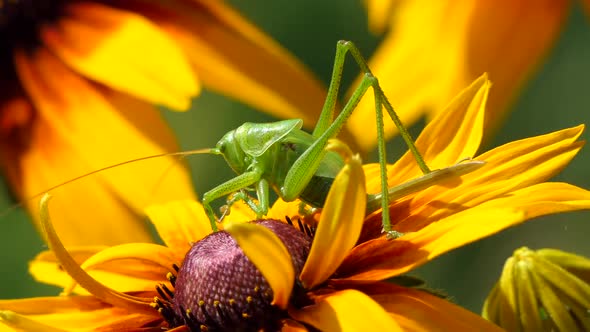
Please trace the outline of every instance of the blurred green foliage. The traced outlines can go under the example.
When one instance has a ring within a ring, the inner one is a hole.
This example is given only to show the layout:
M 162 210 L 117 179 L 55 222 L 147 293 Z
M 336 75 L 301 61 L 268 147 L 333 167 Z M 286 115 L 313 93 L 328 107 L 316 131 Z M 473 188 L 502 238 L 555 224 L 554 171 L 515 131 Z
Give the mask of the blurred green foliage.
M 491 143 L 490 148 L 507 142 L 589 122 L 590 118 L 590 92 L 587 84 L 590 76 L 590 21 L 579 8 L 575 8 L 558 42 L 538 72 L 519 97 L 505 123 Z M 420 268 L 415 274 L 425 278 L 431 287 L 445 290 L 456 303 L 478 312 L 488 291 L 498 277 L 505 259 L 517 248 L 524 245 L 534 249 L 552 247 L 589 256 L 590 212 L 578 212 L 540 218 L 452 252 Z M 380 40 L 368 32 L 361 0 L 315 1 L 309 0 L 289 1 L 285 0 L 271 1 L 256 0 L 245 2 L 232 0 L 233 5 L 297 56 L 327 85 L 330 76 L 336 41 L 342 39 L 353 40 L 368 58 Z M 226 132 L 246 121 L 269 121 L 270 117 L 238 103 L 205 91 L 194 103 L 193 109 L 186 113 L 163 112 L 178 135 L 182 149 L 210 147 Z M 0 284 L 0 298 L 7 298 L 58 294 L 57 289 L 36 284 L 27 273 L 27 261 L 45 247 L 22 211 L 14 211 L 1 218 L 0 247 L 2 254 L 2 272 Z M 213 156 L 198 156 L 190 159 L 197 190 L 201 193 L 233 175 L 223 161 Z M 590 150 L 584 148 L 581 153 L 555 180 L 568 182 L 590 189 Z M 354 65 L 349 65 L 344 78 L 345 85 L 349 84 L 358 72 Z M 1 211 L 11 204 L 8 192 L 3 192 Z M 589 138 L 586 132 L 582 138 Z

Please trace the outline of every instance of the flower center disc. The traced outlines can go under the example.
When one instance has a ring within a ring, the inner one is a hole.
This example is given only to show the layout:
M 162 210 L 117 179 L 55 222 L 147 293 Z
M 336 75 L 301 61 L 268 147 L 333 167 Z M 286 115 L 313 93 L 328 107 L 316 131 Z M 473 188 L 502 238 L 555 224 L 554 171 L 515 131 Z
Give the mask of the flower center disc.
M 171 303 L 175 313 L 171 326 L 187 325 L 192 331 L 211 330 L 278 330 L 281 319 L 287 315 L 279 308 L 271 305 L 274 293 L 260 272 L 246 256 L 228 232 L 220 231 L 210 235 L 195 244 L 187 254 L 176 278 L 174 296 Z M 300 273 L 308 255 L 312 239 L 294 227 L 276 220 L 262 220 L 255 222 L 272 230 L 286 246 L 292 258 L 296 274 Z

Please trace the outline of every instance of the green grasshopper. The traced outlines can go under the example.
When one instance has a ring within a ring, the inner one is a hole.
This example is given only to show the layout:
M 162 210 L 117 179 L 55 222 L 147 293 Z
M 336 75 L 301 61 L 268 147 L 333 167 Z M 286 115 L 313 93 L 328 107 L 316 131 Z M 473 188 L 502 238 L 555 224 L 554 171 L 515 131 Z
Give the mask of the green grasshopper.
M 228 213 L 233 203 L 242 199 L 260 218 L 267 214 L 269 207 L 269 191 L 271 187 L 284 201 L 301 200 L 314 208 L 322 208 L 335 177 L 345 164 L 339 153 L 327 149 L 330 140 L 335 138 L 368 89 L 372 86 L 374 93 L 378 140 L 378 149 L 381 183 L 381 194 L 368 194 L 366 215 L 382 209 L 383 232 L 390 238 L 402 236 L 392 229 L 389 216 L 389 202 L 446 180 L 472 172 L 485 164 L 481 161 L 468 160 L 442 169 L 431 171 L 423 160 L 410 135 L 402 124 L 359 51 L 354 44 L 348 41 L 338 41 L 332 76 L 326 99 L 316 126 L 311 134 L 301 130 L 302 119 L 285 120 L 272 123 L 246 123 L 224 135 L 214 148 L 164 154 L 168 156 L 184 156 L 196 154 L 209 154 L 222 155 L 228 164 L 238 175 L 206 192 L 202 198 L 202 203 L 210 222 L 213 231 L 217 231 L 218 218 L 210 205 L 214 200 L 224 197 L 229 197 L 221 219 Z M 388 188 L 383 121 L 383 106 L 394 122 L 424 175 L 392 188 Z M 336 118 L 335 111 L 345 58 L 349 51 L 364 74 L 360 83 Z M 164 156 L 159 155 L 140 158 L 109 166 L 73 179 L 49 189 L 49 191 L 89 175 L 129 163 Z M 256 191 L 256 200 L 250 197 L 246 191 Z
M 202 203 L 210 220 L 212 229 L 217 230 L 218 219 L 211 206 L 213 200 L 232 195 L 228 202 L 228 208 L 238 200 L 243 200 L 256 214 L 259 218 L 267 214 L 269 207 L 269 188 L 273 189 L 279 197 L 288 202 L 299 199 L 317 209 L 322 207 L 334 179 L 345 163 L 338 153 L 326 149 L 329 140 L 335 138 L 368 89 L 373 87 L 378 131 L 378 149 L 382 194 L 368 195 L 366 214 L 382 209 L 383 230 L 389 238 L 402 235 L 392 229 L 389 216 L 389 202 L 452 177 L 457 177 L 475 170 L 482 166 L 485 162 L 470 160 L 442 169 L 431 171 L 427 166 L 406 129 L 402 124 L 359 51 L 354 44 L 348 41 L 338 41 L 332 76 L 325 103 L 317 124 L 312 134 L 302 131 L 302 119 L 293 119 L 269 123 L 246 123 L 224 135 L 214 148 L 194 152 L 222 155 L 228 164 L 238 175 L 208 191 L 202 196 Z M 392 188 L 388 188 L 387 178 L 382 106 L 386 109 L 415 158 L 424 175 Z M 359 85 L 335 119 L 335 110 L 345 58 L 349 51 L 364 74 Z M 252 199 L 245 190 L 252 190 L 256 192 L 257 200 Z

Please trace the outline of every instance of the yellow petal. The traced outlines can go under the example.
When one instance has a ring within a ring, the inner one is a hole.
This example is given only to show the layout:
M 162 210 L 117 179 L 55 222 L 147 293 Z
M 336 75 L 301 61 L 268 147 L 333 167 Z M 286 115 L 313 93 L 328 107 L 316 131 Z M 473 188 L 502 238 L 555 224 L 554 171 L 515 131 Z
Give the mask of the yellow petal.
M 403 331 L 382 307 L 368 296 L 355 290 L 344 290 L 327 295 L 318 300 L 316 304 L 305 307 L 301 309 L 293 309 L 289 310 L 289 314 L 296 319 L 312 326 L 322 331 Z
M 372 33 L 376 34 L 380 34 L 384 32 L 387 27 L 388 27 L 391 15 L 394 13 L 395 8 L 396 0 L 365 0 L 364 3 L 367 8 L 367 12 L 369 27 Z
M 84 288 L 99 299 L 112 305 L 139 313 L 153 313 L 153 308 L 149 307 L 152 299 L 139 297 L 116 291 L 100 283 L 83 270 L 64 247 L 51 223 L 49 212 L 48 203 L 51 197 L 49 194 L 45 194 L 40 201 L 40 215 L 43 237 L 46 241 L 49 247 L 54 253 L 64 270 Z
M 366 205 L 366 199 L 365 180 L 360 158 L 355 157 L 350 159 L 336 177 L 327 197 L 314 238 L 308 258 L 300 275 L 300 279 L 305 288 L 312 288 L 324 281 L 334 272 L 358 240 L 363 223 Z
M 167 273 L 173 270 L 172 264 L 177 262 L 180 263 L 184 257 L 177 257 L 174 251 L 166 247 L 160 245 L 145 243 L 134 243 L 130 244 L 123 244 L 105 249 L 97 253 L 86 260 L 79 266 L 87 272 L 94 270 L 105 270 L 106 273 L 120 274 L 124 277 L 143 279 L 150 282 L 159 281 L 164 281 Z M 69 294 L 77 284 L 74 280 L 62 293 Z M 133 291 L 143 290 L 137 286 Z M 102 281 L 103 284 L 109 284 L 109 282 Z M 95 280 L 101 280 L 95 276 Z M 154 289 L 151 287 L 146 290 Z
M 584 127 L 579 126 L 535 137 L 509 143 L 476 157 L 477 159 L 486 161 L 486 165 L 476 171 L 461 177 L 461 184 L 453 187 L 432 187 L 416 194 L 409 203 L 399 202 L 400 206 L 410 204 L 404 208 L 410 213 L 397 222 L 397 228 L 401 231 L 412 231 L 422 228 L 427 220 L 437 220 L 465 209 L 479 205 L 498 198 L 508 198 L 507 194 L 514 191 L 546 180 L 554 176 L 566 166 L 581 148 L 584 142 L 576 142 Z M 443 209 L 440 202 L 446 202 Z M 395 203 L 392 209 L 396 209 Z
M 273 291 L 273 304 L 283 309 L 286 308 L 292 291 L 295 279 L 295 273 L 291 257 L 285 246 L 279 238 L 268 228 L 252 223 L 231 223 L 226 225 L 225 229 L 236 241 L 245 254 L 261 273 L 269 284 Z
M 146 210 L 146 214 L 154 225 L 159 235 L 167 246 L 183 257 L 193 244 L 212 232 L 209 220 L 206 215 L 201 204 L 193 200 L 183 200 L 181 201 L 174 201 L 163 204 L 149 206 Z
M 490 111 L 485 120 L 485 128 L 489 129 L 499 122 L 521 86 L 540 62 L 557 36 L 567 16 L 568 2 L 549 0 L 524 0 L 513 3 L 502 1 L 478 1 L 472 2 L 438 1 L 434 4 L 427 0 L 415 1 L 400 1 L 394 10 L 390 32 L 372 57 L 369 65 L 404 123 L 409 125 L 427 113 L 431 119 L 461 90 L 486 71 L 495 85 L 488 104 Z M 365 150 L 375 146 L 377 133 L 372 129 L 374 121 L 372 98 L 365 98 L 351 118 L 351 131 Z M 387 126 L 388 135 L 394 132 L 393 126 Z M 493 130 L 486 130 L 487 135 Z
M 142 321 L 146 322 L 146 316 L 132 315 L 125 311 L 120 309 L 114 309 L 105 303 L 100 301 L 95 296 L 73 296 L 61 297 L 43 297 L 9 300 L 0 300 L 0 310 L 7 311 L 11 311 L 19 314 L 21 318 L 32 320 L 37 324 L 49 325 L 55 328 L 66 329 L 69 331 L 87 331 L 92 328 L 113 323 L 119 320 L 123 317 L 127 316 L 136 320 L 136 324 L 140 325 Z M 25 327 L 24 331 L 45 331 L 40 329 L 26 329 Z M 0 323 L 0 331 L 13 331 L 13 329 L 3 329 Z M 154 320 L 153 316 L 150 320 Z
M 380 283 L 370 284 L 368 289 L 363 289 L 371 298 L 382 306 L 398 323 L 404 331 L 439 331 L 443 332 L 464 331 L 502 331 L 499 327 L 483 319 L 479 316 L 461 307 L 441 298 L 419 290 L 401 287 L 393 284 Z
M 16 331 L 27 331 L 50 332 L 66 332 L 65 330 L 53 327 L 40 323 L 18 314 L 10 311 L 0 311 L 0 322 L 9 326 L 15 328 Z
M 486 103 L 491 84 L 486 75 L 482 75 L 464 90 L 431 122 L 425 127 L 416 141 L 416 145 L 431 169 L 438 169 L 450 166 L 466 158 L 471 158 L 475 156 L 482 140 L 484 128 L 484 119 L 486 115 Z M 388 172 L 391 186 L 398 184 L 422 175 L 413 155 L 409 151 L 392 166 L 388 168 Z M 378 187 L 378 178 L 374 178 L 373 182 L 368 184 L 369 190 Z
M 185 110 L 190 106 L 190 100 L 198 93 L 199 88 L 189 63 L 179 46 L 154 24 L 137 14 L 90 2 L 68 4 L 66 17 L 60 19 L 56 25 L 46 25 L 41 30 L 41 37 L 44 43 L 67 64 L 85 76 L 102 83 L 119 91 L 124 92 L 151 103 L 161 104 L 174 109 Z
M 177 15 L 170 18 L 154 18 L 160 26 L 182 45 L 204 85 L 213 90 L 237 99 L 280 118 L 302 118 L 306 126 L 312 126 L 316 121 L 323 104 L 325 93 L 324 87 L 313 77 L 308 70 L 283 48 L 222 2 L 214 1 L 200 1 L 188 2 L 169 3 Z
M 94 85 L 77 76 L 47 51 L 40 49 L 35 56 L 29 57 L 19 51 L 16 56 L 16 65 L 23 83 L 39 112 L 31 148 L 19 161 L 26 172 L 24 179 L 14 179 L 22 182 L 23 191 L 21 195 L 27 197 L 43 191 L 66 180 L 104 167 L 136 158 L 177 150 L 173 135 L 154 108 L 127 96 L 97 89 Z M 54 207 L 62 209 L 56 217 L 58 231 L 68 245 L 111 244 L 125 242 L 149 242 L 150 238 L 144 224 L 134 213 L 141 214 L 147 205 L 173 199 L 194 198 L 189 177 L 186 169 L 177 158 L 167 157 L 126 164 L 85 178 L 59 188 L 55 193 Z
M 421 265 L 448 251 L 490 235 L 528 219 L 525 213 L 511 208 L 499 208 L 493 209 L 480 207 L 467 210 L 431 224 L 416 232 L 407 234 L 397 240 L 389 240 L 381 238 L 366 242 L 354 248 L 336 273 L 351 279 L 381 280 L 404 273 Z

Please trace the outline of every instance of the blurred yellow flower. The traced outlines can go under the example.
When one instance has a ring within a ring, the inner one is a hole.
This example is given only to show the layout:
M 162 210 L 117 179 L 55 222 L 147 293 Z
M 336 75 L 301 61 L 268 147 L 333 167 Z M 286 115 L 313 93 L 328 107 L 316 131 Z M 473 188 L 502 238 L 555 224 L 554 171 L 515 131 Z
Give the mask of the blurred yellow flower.
M 428 120 L 433 119 L 455 95 L 476 78 L 487 71 L 493 84 L 493 92 L 488 101 L 489 114 L 486 120 L 486 134 L 491 133 L 505 113 L 526 80 L 539 65 L 558 35 L 567 17 L 570 1 L 542 0 L 497 1 L 493 0 L 474 1 L 382 0 L 366 0 L 371 31 L 378 33 L 387 33 L 369 63 L 372 70 L 405 124 L 412 124 L 426 114 Z M 372 112 L 373 103 L 370 96 L 364 100 L 350 122 L 349 128 L 364 150 L 371 149 L 375 144 L 374 116 Z M 395 128 L 389 124 L 387 128 L 388 135 L 395 133 Z
M 179 150 L 174 137 L 152 104 L 163 105 L 175 110 L 186 110 L 202 85 L 265 110 L 310 119 L 310 112 L 321 108 L 324 90 L 307 71 L 284 50 L 230 8 L 218 1 L 62 1 L 4 1 L 0 6 L 0 87 L 0 158 L 3 171 L 18 198 L 25 201 L 36 216 L 36 204 L 27 199 L 64 181 L 114 163 L 140 157 Z M 55 203 L 57 228 L 66 244 L 110 244 L 151 239 L 144 224 L 137 216 L 146 205 L 166 199 L 192 198 L 193 194 L 187 173 L 178 160 L 162 158 L 148 165 L 130 166 L 88 178 L 81 184 L 68 187 L 68 198 Z M 153 174 L 160 174 L 166 168 L 170 186 L 162 185 Z
M 510 332 L 515 331 L 588 331 L 590 327 L 590 318 L 588 314 L 590 307 L 590 259 L 555 249 L 541 249 L 535 251 L 524 247 L 516 250 L 513 255 L 506 262 L 500 279 L 488 296 L 483 309 L 483 316 Z

